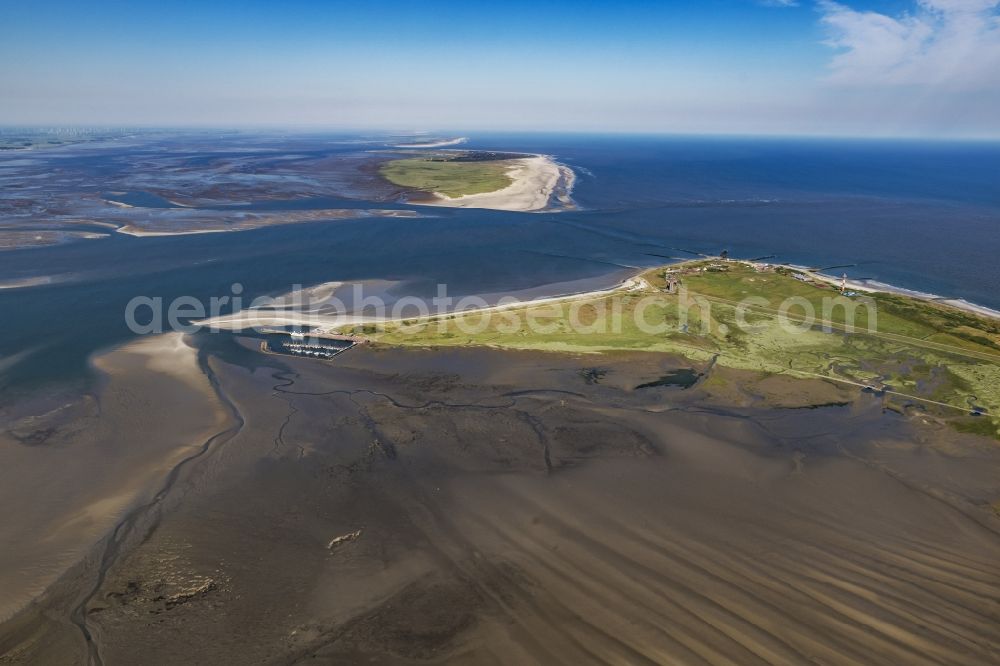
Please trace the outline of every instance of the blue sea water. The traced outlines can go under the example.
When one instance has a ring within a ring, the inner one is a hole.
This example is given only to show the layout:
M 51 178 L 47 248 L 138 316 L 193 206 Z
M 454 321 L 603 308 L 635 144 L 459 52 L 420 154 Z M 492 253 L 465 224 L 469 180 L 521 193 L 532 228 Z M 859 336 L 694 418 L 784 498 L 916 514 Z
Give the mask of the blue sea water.
M 33 354 L 6 371 L 0 381 L 13 384 L 84 375 L 88 354 L 128 338 L 123 317 L 124 305 L 135 295 L 170 297 L 189 294 L 203 300 L 228 293 L 234 281 L 244 285 L 246 296 L 289 291 L 293 285 L 374 278 L 400 280 L 406 292 L 430 297 L 439 283 L 447 283 L 452 294 L 494 293 L 617 273 L 624 267 L 649 265 L 724 249 L 740 257 L 774 256 L 771 261 L 836 268 L 832 271 L 1000 308 L 1000 144 L 969 143 L 567 135 L 474 135 L 465 148 L 548 153 L 578 173 L 573 196 L 579 210 L 548 214 L 424 208 L 426 219 L 372 218 L 280 226 L 236 233 L 144 238 L 115 235 L 106 240 L 0 253 L 0 281 L 47 275 L 72 276 L 66 283 L 0 291 L 0 358 L 30 350 Z M 92 170 L 96 188 L 115 167 L 113 159 L 82 155 L 74 165 Z M 261 202 L 260 210 L 344 206 L 340 198 L 306 202 Z M 169 205 L 140 194 L 128 194 L 131 204 Z
M 569 137 L 534 146 L 535 151 L 548 152 L 580 170 L 574 197 L 586 211 L 566 217 L 581 233 L 594 233 L 648 247 L 682 249 L 713 254 L 724 248 L 741 257 L 775 255 L 777 261 L 820 267 L 850 265 L 842 270 L 852 277 L 874 279 L 912 289 L 962 298 L 991 307 L 1000 307 L 1000 144 L 924 142 L 713 138 Z M 499 137 L 488 142 L 509 150 L 528 148 L 524 142 L 503 143 Z

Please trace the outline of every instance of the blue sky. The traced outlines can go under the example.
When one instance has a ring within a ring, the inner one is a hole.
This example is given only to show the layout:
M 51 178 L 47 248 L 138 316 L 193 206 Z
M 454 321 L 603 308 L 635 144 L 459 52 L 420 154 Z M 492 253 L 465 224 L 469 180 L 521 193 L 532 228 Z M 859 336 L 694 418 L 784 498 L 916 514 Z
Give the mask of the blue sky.
M 1000 0 L 703 0 L 692 2 L 433 2 L 245 1 L 203 2 L 60 2 L 5 0 L 0 5 L 0 123 L 129 125 L 308 126 L 407 129 L 480 129 L 902 136 L 1000 136 Z

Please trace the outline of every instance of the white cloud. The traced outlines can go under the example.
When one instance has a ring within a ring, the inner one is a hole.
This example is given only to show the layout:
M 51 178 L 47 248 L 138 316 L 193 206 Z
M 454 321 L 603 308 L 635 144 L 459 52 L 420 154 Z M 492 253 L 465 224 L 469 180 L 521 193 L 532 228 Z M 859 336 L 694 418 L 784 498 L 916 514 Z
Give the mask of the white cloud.
M 920 4 L 930 9 L 946 12 L 950 11 L 955 12 L 980 12 L 990 10 L 998 4 L 996 0 L 918 0 Z
M 831 33 L 827 43 L 839 51 L 831 62 L 831 82 L 852 85 L 900 85 L 931 86 L 971 90 L 1000 89 L 1000 0 L 917 0 L 912 12 L 894 16 L 868 11 L 859 11 L 830 0 L 820 0 L 819 5 L 823 22 Z

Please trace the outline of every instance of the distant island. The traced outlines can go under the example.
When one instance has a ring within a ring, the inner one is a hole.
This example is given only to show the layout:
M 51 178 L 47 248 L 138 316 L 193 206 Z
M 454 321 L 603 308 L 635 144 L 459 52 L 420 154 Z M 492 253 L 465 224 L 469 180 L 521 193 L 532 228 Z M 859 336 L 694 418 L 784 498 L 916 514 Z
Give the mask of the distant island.
M 415 140 L 411 142 L 404 142 L 393 145 L 397 148 L 411 148 L 415 149 L 426 148 L 438 148 L 459 145 L 466 142 L 468 138 L 462 137 L 454 138 L 425 138 L 421 140 Z
M 512 211 L 539 211 L 553 209 L 556 204 L 564 208 L 573 206 L 569 197 L 574 181 L 572 169 L 557 163 L 549 156 L 483 151 L 432 151 L 414 157 L 408 156 L 387 161 L 380 166 L 379 173 L 389 182 L 406 190 L 408 203 L 423 205 L 488 209 Z

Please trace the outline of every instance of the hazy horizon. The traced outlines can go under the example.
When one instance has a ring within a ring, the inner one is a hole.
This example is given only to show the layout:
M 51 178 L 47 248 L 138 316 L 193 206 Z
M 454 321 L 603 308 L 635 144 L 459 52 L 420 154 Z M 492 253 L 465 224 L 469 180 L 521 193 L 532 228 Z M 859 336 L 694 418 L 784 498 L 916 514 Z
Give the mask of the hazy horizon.
M 0 133 L 8 131 L 69 132 L 195 132 L 273 133 L 304 134 L 341 134 L 349 136 L 395 137 L 401 139 L 408 137 L 460 138 L 474 140 L 496 136 L 541 136 L 685 139 L 768 140 L 788 140 L 880 142 L 944 143 L 1000 143 L 1000 135 L 987 135 L 935 136 L 916 134 L 834 134 L 806 133 L 698 132 L 679 132 L 648 130 L 606 129 L 571 130 L 526 128 L 486 127 L 411 129 L 369 126 L 304 125 L 282 124 L 209 125 L 193 124 L 59 124 L 0 123 Z
M 556 1 L 539 6 L 517 0 L 498 8 L 463 4 L 386 2 L 372 8 L 339 2 L 176 4 L 102 2 L 84 7 L 58 0 L 38 3 L 12 2 L 0 9 L 0 89 L 0 125 L 376 130 L 382 128 L 445 127 L 460 131 L 556 131 L 609 133 L 906 138 L 1000 138 L 1000 17 L 997 0 L 719 0 L 655 3 L 635 0 L 608 7 L 598 3 Z

